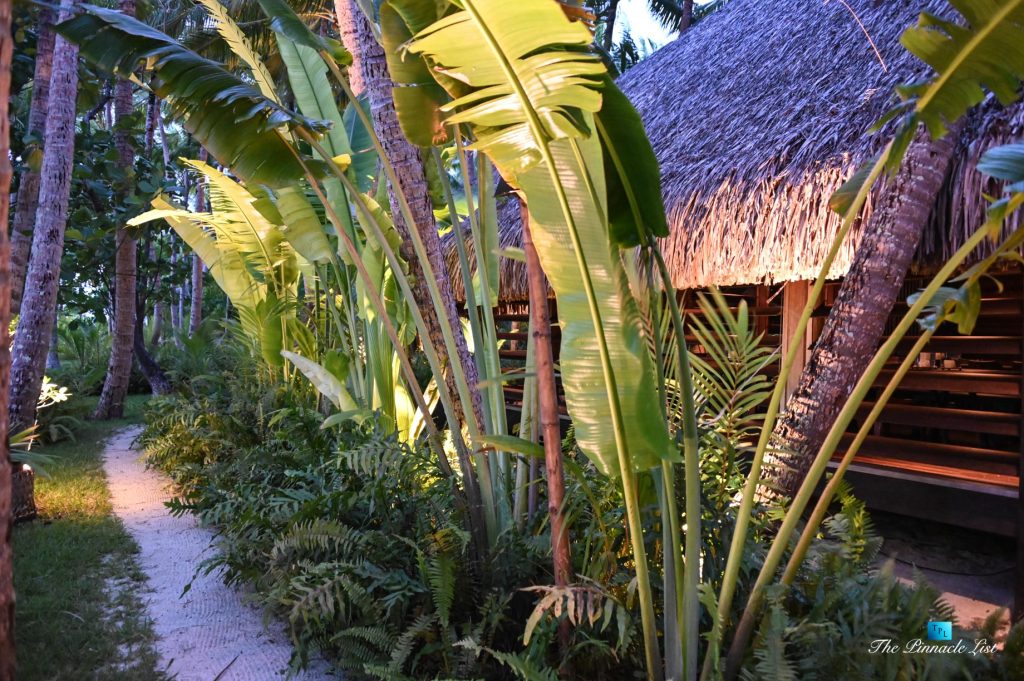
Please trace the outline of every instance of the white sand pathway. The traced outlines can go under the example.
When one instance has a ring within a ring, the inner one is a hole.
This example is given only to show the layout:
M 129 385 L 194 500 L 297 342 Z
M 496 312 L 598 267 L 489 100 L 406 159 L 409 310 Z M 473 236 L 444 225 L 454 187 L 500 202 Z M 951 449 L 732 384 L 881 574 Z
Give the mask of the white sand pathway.
M 197 566 L 214 552 L 212 532 L 199 526 L 193 516 L 172 517 L 163 503 L 172 497 L 168 480 L 157 472 L 147 469 L 132 444 L 140 429 L 136 427 L 117 432 L 107 443 L 103 460 L 115 512 L 140 547 L 139 565 L 148 578 L 148 590 L 143 595 L 158 638 L 157 648 L 162 664 L 173 678 L 183 681 L 257 681 L 285 678 L 292 647 L 282 624 L 275 620 L 264 626 L 262 611 L 243 601 L 243 594 L 223 584 L 218 574 L 196 574 Z M 315 660 L 310 669 L 294 678 L 303 681 L 340 678 L 329 673 L 329 667 L 323 660 Z M 191 580 L 191 589 L 183 595 L 183 590 Z

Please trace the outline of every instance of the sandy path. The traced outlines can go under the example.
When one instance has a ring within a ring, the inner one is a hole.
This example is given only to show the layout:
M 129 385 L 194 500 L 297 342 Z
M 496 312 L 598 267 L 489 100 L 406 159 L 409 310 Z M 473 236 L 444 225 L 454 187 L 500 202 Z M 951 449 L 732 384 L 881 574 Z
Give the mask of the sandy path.
M 195 574 L 197 566 L 211 553 L 212 531 L 199 527 L 193 516 L 172 517 L 163 503 L 170 498 L 167 479 L 156 472 L 146 469 L 132 443 L 140 429 L 136 427 L 117 432 L 106 444 L 104 464 L 115 512 L 140 546 L 139 565 L 148 577 L 148 592 L 143 595 L 158 638 L 157 647 L 162 663 L 172 676 L 181 681 L 256 681 L 284 678 L 292 649 L 281 622 L 271 622 L 265 628 L 261 610 L 243 602 L 240 592 L 224 585 L 217 574 L 197 576 L 186 594 L 181 593 Z M 328 673 L 329 666 L 321 660 L 313 663 L 309 671 L 295 678 L 304 681 L 339 678 Z

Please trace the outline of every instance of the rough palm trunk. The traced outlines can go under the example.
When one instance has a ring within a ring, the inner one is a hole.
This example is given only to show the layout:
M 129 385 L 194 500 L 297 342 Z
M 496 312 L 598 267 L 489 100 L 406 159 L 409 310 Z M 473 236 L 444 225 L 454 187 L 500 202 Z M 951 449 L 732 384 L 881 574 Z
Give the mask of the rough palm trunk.
M 361 95 L 365 88 L 360 60 L 360 51 L 355 20 L 355 12 L 360 12 L 358 8 L 354 7 L 352 0 L 335 0 L 335 9 L 339 30 L 339 34 L 344 47 L 351 53 L 353 61 L 348 70 L 349 84 L 353 92 L 357 96 Z
M 773 433 L 774 445 L 767 457 L 766 480 L 759 495 L 766 500 L 792 496 L 797 490 L 840 410 L 875 352 L 924 228 L 932 212 L 956 146 L 960 128 L 956 126 L 945 138 L 932 141 L 923 131 L 915 138 L 898 173 L 886 186 L 865 228 L 858 250 L 822 332 L 802 373 L 800 381 Z
M 34 227 L 30 261 L 25 280 L 25 294 L 12 352 L 11 382 L 9 411 L 11 427 L 16 430 L 30 426 L 34 421 L 52 329 L 58 291 L 73 161 L 76 100 L 78 85 L 77 46 L 58 35 L 55 43 L 45 137 L 46 141 L 40 179 L 39 206 Z M 69 18 L 77 0 L 63 0 L 60 20 Z
M 202 301 L 204 282 L 204 269 L 203 262 L 197 255 L 193 254 L 192 259 L 192 296 L 189 320 L 189 334 L 194 335 L 197 331 L 202 321 Z
M 189 316 L 188 313 L 189 310 L 188 303 L 190 291 L 191 273 L 187 278 L 183 280 L 177 291 L 178 320 L 179 324 L 178 330 L 180 334 L 184 335 L 188 333 Z M 190 256 L 184 244 L 182 244 L 182 249 L 179 257 L 180 261 L 183 261 L 191 263 Z
M 19 182 L 17 203 L 11 233 L 11 313 L 16 315 L 20 310 L 26 272 L 30 255 L 33 229 L 39 202 L 40 171 L 27 166 Z M 35 139 L 39 149 L 43 148 L 45 133 L 55 37 L 53 26 L 54 11 L 46 7 L 40 7 L 38 17 L 38 31 L 32 93 L 27 131 Z
M 619 0 L 609 0 L 606 12 L 602 45 L 603 49 L 609 53 L 613 46 L 614 28 L 617 18 L 617 13 Z
M 145 304 L 145 296 L 139 295 L 136 301 L 136 322 L 132 338 L 134 354 L 141 372 L 149 384 L 152 394 L 156 396 L 169 394 L 173 387 L 167 375 L 146 348 L 143 325 L 140 321 L 144 318 Z M 156 323 L 160 323 L 158 318 Z
M 59 319 L 59 307 L 55 309 L 54 318 L 54 322 L 51 334 L 49 350 L 46 361 L 46 371 L 61 370 L 61 363 L 58 350 L 58 336 L 57 323 Z
M 10 76 L 13 42 L 11 32 L 12 0 L 0 0 L 0 681 L 13 681 L 15 677 L 14 603 L 13 564 L 11 527 L 12 507 L 12 466 L 9 460 L 7 406 L 10 369 L 9 336 L 11 275 L 10 268 L 10 244 L 7 234 L 12 169 L 9 152 L 10 125 L 8 108 L 9 104 Z
M 472 405 L 461 405 L 451 369 L 445 367 L 445 380 L 462 419 L 475 418 L 478 425 L 483 423 L 481 396 L 475 386 L 479 383 L 477 371 L 465 341 L 441 247 L 420 151 L 405 138 L 399 125 L 392 97 L 393 87 L 383 49 L 375 39 L 365 14 L 352 7 L 351 16 L 355 26 L 360 65 L 375 129 L 397 176 L 399 187 L 388 187 L 395 225 L 402 237 L 401 254 L 410 267 L 415 302 L 421 311 L 427 328 L 428 338 L 422 340 L 433 344 L 443 362 L 459 361 L 472 391 Z M 454 331 L 457 357 L 451 359 L 445 349 L 441 324 L 431 299 L 423 268 L 413 248 L 411 230 L 416 230 L 423 242 L 435 281 L 444 298 L 444 311 Z M 398 207 L 396 192 L 401 192 L 409 203 L 415 224 L 407 225 Z
M 202 321 L 202 303 L 204 284 L 204 264 L 197 254 L 192 254 L 192 295 L 189 322 L 189 335 L 195 335 Z M 205 188 L 203 182 L 199 181 L 196 188 L 194 211 L 199 212 L 205 212 L 206 208 Z M 206 162 L 208 158 L 208 153 L 206 149 L 201 149 L 199 156 L 201 161 Z
M 159 301 L 154 304 L 153 315 L 153 326 L 151 336 L 149 343 L 150 347 L 155 350 L 159 345 L 162 337 L 165 313 L 164 303 Z
M 684 0 L 682 4 L 682 15 L 680 23 L 680 32 L 686 31 L 692 24 L 693 16 L 693 0 Z
M 137 243 L 123 224 L 116 229 L 114 304 L 114 329 L 106 378 L 94 415 L 96 419 L 120 418 L 123 414 L 123 407 L 130 380 L 136 334 Z M 131 83 L 126 80 L 120 80 L 116 83 L 114 97 L 115 117 L 119 124 L 124 121 L 133 113 Z M 116 129 L 114 141 L 122 168 L 134 168 L 134 154 L 128 130 Z M 120 0 L 119 9 L 130 17 L 135 15 L 135 0 Z

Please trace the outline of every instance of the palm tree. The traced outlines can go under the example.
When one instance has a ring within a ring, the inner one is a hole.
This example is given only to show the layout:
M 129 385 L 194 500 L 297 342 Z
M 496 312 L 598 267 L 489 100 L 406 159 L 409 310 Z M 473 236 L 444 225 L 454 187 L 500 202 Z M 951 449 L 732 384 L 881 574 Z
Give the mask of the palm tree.
M 123 406 L 130 379 L 134 350 L 136 320 L 137 243 L 124 225 L 119 225 L 116 232 L 114 291 L 114 322 L 110 356 L 107 372 L 100 398 L 93 416 L 98 419 L 120 418 L 123 414 Z M 131 82 L 120 78 L 114 86 L 115 119 L 121 125 L 133 113 Z M 134 164 L 134 154 L 128 130 L 119 124 L 115 131 L 114 142 L 122 168 L 132 168 Z M 130 16 L 135 15 L 135 0 L 121 0 L 119 4 L 120 11 Z
M 45 133 L 46 145 L 40 174 L 39 203 L 33 235 L 30 261 L 27 272 L 21 315 L 14 339 L 9 411 L 11 427 L 27 427 L 33 423 L 54 321 L 73 164 L 76 103 L 78 84 L 78 46 L 59 35 L 55 41 Z M 63 0 L 59 19 L 64 20 L 70 17 L 78 0 Z
M 885 331 L 885 326 L 925 226 L 932 211 L 958 140 L 960 127 L 955 125 L 949 134 L 935 141 L 923 130 L 910 146 L 900 171 L 889 182 L 865 229 L 854 260 L 799 382 L 773 432 L 774 445 L 767 454 L 766 480 L 759 492 L 763 499 L 790 497 L 796 492 L 850 393 L 870 361 Z
M 7 411 L 4 403 L 8 394 L 10 360 L 8 331 L 10 318 L 10 248 L 6 228 L 9 216 L 10 186 L 12 171 L 9 154 L 10 121 L 9 110 L 10 75 L 13 46 L 11 31 L 12 0 L 0 0 L 0 681 L 13 681 L 15 669 L 13 562 L 12 558 L 11 529 L 12 467 L 9 460 Z
M 18 198 L 11 232 L 11 276 L 12 314 L 19 314 L 26 271 L 28 263 L 39 196 L 40 172 L 29 163 L 19 179 Z M 37 38 L 32 93 L 27 131 L 34 138 L 34 142 L 41 150 L 44 141 L 53 53 L 56 35 L 53 29 L 53 11 L 48 7 L 40 6 L 37 22 Z
M 375 37 L 368 19 L 352 0 L 339 0 L 340 14 L 345 15 L 344 3 L 348 3 L 348 14 L 345 19 L 353 24 L 358 56 L 358 66 L 369 102 L 373 122 L 385 153 L 394 167 L 400 187 L 388 187 L 395 225 L 403 238 L 402 255 L 409 266 L 413 281 L 413 293 L 424 318 L 429 337 L 422 341 L 434 344 L 440 357 L 461 363 L 468 384 L 475 387 L 479 382 L 477 368 L 471 357 L 463 333 L 454 333 L 458 357 L 449 358 L 445 348 L 440 318 L 436 315 L 422 266 L 412 247 L 411 230 L 416 230 L 423 242 L 433 276 L 444 297 L 445 312 L 452 328 L 458 331 L 461 326 L 441 246 L 420 151 L 406 139 L 399 124 L 392 95 L 394 86 L 389 73 L 384 50 Z M 481 397 L 478 390 L 473 389 L 471 405 L 464 405 L 456 399 L 456 406 L 463 420 L 474 418 L 477 424 L 483 424 Z M 411 226 L 405 223 L 398 203 L 396 191 L 408 198 L 414 222 Z M 453 397 L 459 395 L 452 371 L 446 369 L 445 380 Z
M 193 336 L 197 331 L 202 321 L 202 302 L 204 283 L 204 266 L 202 260 L 197 254 L 193 253 L 192 258 L 192 295 L 188 333 Z M 204 186 L 201 180 L 197 185 L 195 199 L 195 212 L 202 212 L 206 211 Z M 201 149 L 199 159 L 204 162 L 208 160 L 208 153 L 206 149 Z

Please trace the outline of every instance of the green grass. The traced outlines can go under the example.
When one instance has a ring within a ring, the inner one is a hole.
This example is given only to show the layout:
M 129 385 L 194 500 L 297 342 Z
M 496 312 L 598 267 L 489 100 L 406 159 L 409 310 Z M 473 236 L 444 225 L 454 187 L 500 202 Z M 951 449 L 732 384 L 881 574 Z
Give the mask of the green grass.
M 162 679 L 153 645 L 154 636 L 138 594 L 144 577 L 134 561 L 138 548 L 112 511 L 101 460 L 104 440 L 117 429 L 140 421 L 146 396 L 130 396 L 124 419 L 106 422 L 86 422 L 76 431 L 76 440 L 46 446 L 41 449 L 56 460 L 46 467 L 51 477 L 37 476 L 36 497 L 40 518 L 15 527 L 14 552 L 18 678 L 25 681 L 44 680 L 116 679 L 125 681 Z M 79 401 L 92 408 L 96 398 Z

